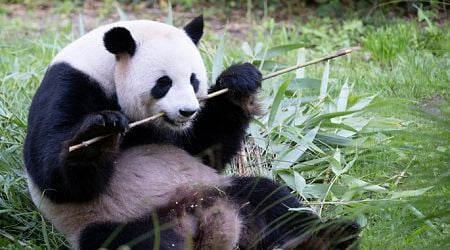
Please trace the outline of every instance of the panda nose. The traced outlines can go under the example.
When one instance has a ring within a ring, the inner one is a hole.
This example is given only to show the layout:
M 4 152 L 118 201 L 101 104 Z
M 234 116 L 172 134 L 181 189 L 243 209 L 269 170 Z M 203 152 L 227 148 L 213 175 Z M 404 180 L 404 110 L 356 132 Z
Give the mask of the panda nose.
M 180 109 L 179 112 L 182 116 L 187 117 L 191 117 L 193 115 L 198 111 L 196 110 L 184 110 Z

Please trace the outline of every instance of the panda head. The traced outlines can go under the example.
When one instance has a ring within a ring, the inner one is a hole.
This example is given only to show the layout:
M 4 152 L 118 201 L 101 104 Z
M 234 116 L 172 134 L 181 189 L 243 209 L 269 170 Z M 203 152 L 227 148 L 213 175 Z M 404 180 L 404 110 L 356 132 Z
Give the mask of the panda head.
M 207 95 L 207 75 L 205 67 L 199 52 L 196 46 L 203 33 L 203 16 L 198 16 L 182 29 L 161 23 L 148 21 L 136 22 L 132 25 L 126 25 L 114 27 L 108 30 L 104 35 L 103 41 L 106 49 L 116 57 L 116 63 L 114 76 L 117 98 L 123 112 L 132 120 L 139 120 L 161 112 L 165 112 L 165 116 L 155 121 L 158 127 L 177 131 L 181 131 L 189 127 L 201 107 L 199 100 Z

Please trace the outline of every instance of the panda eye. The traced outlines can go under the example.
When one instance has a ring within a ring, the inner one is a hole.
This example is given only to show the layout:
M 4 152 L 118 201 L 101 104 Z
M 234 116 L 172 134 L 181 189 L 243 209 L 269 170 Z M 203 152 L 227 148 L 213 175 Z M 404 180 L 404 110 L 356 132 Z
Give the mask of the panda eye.
M 155 86 L 152 88 L 151 93 L 154 98 L 159 99 L 165 96 L 171 87 L 172 85 L 172 80 L 167 76 L 161 76 L 156 82 Z
M 190 78 L 190 82 L 195 92 L 199 91 L 198 90 L 199 85 L 199 81 L 196 77 L 195 73 L 192 73 Z

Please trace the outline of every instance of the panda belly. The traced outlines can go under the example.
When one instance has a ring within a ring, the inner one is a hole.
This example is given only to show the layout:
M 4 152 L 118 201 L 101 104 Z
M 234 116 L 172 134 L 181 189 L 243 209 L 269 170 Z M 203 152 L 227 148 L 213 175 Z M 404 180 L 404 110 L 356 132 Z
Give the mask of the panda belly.
M 114 173 L 105 192 L 94 200 L 83 203 L 54 203 L 45 197 L 29 178 L 29 188 L 34 202 L 42 211 L 47 218 L 51 220 L 55 227 L 66 235 L 73 247 L 78 248 L 78 239 L 81 231 L 89 225 L 97 222 L 127 222 L 141 218 L 158 209 L 177 202 L 174 198 L 181 200 L 190 196 L 198 190 L 216 188 L 220 189 L 229 186 L 229 178 L 218 175 L 216 171 L 204 165 L 197 159 L 191 156 L 186 152 L 171 145 L 146 145 L 128 149 L 122 152 L 114 163 Z

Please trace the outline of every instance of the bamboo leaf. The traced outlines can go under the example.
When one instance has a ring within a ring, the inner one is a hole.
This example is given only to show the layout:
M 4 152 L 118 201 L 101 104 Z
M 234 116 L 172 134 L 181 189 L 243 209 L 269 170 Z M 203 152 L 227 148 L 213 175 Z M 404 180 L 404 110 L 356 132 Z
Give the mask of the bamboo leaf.
M 377 192 L 384 192 L 388 191 L 384 188 L 378 185 L 371 184 L 349 175 L 342 175 L 341 177 L 341 181 L 351 188 L 357 190 L 363 190 Z
M 419 196 L 423 194 L 432 188 L 433 187 L 428 187 L 426 188 L 419 189 L 413 190 L 409 190 L 393 192 L 391 196 L 391 199 L 395 199 L 412 197 Z
M 373 100 L 376 96 L 377 95 L 373 95 L 373 96 L 366 97 L 359 100 L 358 102 L 348 109 L 349 110 L 353 111 L 356 110 L 361 110 L 367 107 Z
M 320 91 L 319 98 L 320 100 L 324 100 L 327 94 L 328 85 L 329 75 L 330 68 L 329 63 L 329 59 L 326 63 L 324 71 L 322 77 Z
M 318 164 L 323 163 L 328 161 L 328 159 L 332 156 L 327 156 L 325 157 L 319 158 L 307 161 L 302 162 L 293 166 L 293 169 L 297 171 L 307 171 L 320 167 L 324 167 L 322 166 L 315 166 Z
M 298 50 L 297 57 L 297 65 L 304 64 L 305 62 L 305 55 L 306 51 L 305 48 L 301 48 Z M 305 76 L 305 68 L 300 68 L 296 70 L 296 79 L 304 78 Z
M 316 137 L 318 130 L 319 132 L 320 125 L 319 125 L 307 132 L 303 138 L 306 142 L 310 143 L 314 142 L 313 141 Z
M 296 147 L 292 148 L 289 150 L 284 154 L 280 155 L 274 160 L 276 164 L 275 165 L 275 169 L 280 170 L 278 169 L 283 169 L 288 168 L 297 162 L 298 159 L 303 155 L 307 148 L 303 147 L 299 146 L 301 147 Z
M 84 35 L 85 33 L 85 25 L 83 16 L 80 12 L 78 17 L 79 23 L 79 33 L 80 37 Z
M 349 87 L 347 81 L 346 81 L 342 87 L 337 101 L 337 111 L 344 111 L 347 109 L 347 105 L 349 94 Z
M 289 80 L 285 80 L 281 85 L 278 90 L 274 98 L 269 115 L 268 124 L 269 129 L 271 126 L 272 128 L 272 125 L 278 112 L 278 111 L 280 104 L 284 97 L 284 94 L 290 82 Z
M 312 89 L 316 89 L 320 88 L 321 84 L 321 80 L 309 78 L 298 78 L 293 80 L 292 81 L 289 88 L 289 89 L 294 91 L 298 91 L 299 89 L 303 89 L 307 88 Z
M 117 2 L 116 7 L 116 9 L 121 21 L 125 21 L 130 19 L 128 17 L 127 15 L 122 9 Z M 170 2 L 169 3 L 170 5 Z
M 244 42 L 241 47 L 241 48 L 246 55 L 250 57 L 253 57 L 253 53 L 252 49 L 249 44 L 248 42 Z
M 343 171 L 342 172 L 341 161 L 341 154 L 339 148 L 337 148 L 332 158 L 329 159 L 330 164 L 332 172 L 337 176 L 339 176 Z
M 224 60 L 224 44 L 226 33 L 225 31 L 220 37 L 218 48 L 214 57 L 213 61 L 211 77 L 211 83 L 214 84 L 216 80 L 223 68 Z
M 330 186 L 330 184 L 307 184 L 304 189 L 303 192 L 303 196 L 307 198 L 313 198 L 320 199 L 322 200 L 327 192 Z M 340 195 L 344 194 L 347 189 L 348 188 L 335 184 L 331 187 L 331 192 L 335 195 L 342 196 Z
M 296 189 L 295 189 L 298 193 L 302 194 L 305 186 L 306 186 L 306 181 L 298 172 L 294 171 L 293 170 L 294 176 L 294 180 Z
M 352 114 L 359 111 L 342 111 L 340 112 L 335 112 L 318 115 L 305 122 L 305 127 L 310 127 L 315 126 L 321 122 L 335 117 L 343 116 L 347 115 Z
M 255 65 L 255 67 L 260 67 L 262 63 L 263 64 L 262 68 L 259 70 L 266 71 L 274 71 L 283 69 L 287 67 L 287 65 L 282 63 L 277 62 L 272 60 L 263 60 L 265 61 L 259 60 L 255 60 L 251 63 Z
M 398 130 L 405 129 L 405 127 L 402 123 L 404 122 L 402 120 L 394 118 L 372 118 L 369 123 L 365 126 L 361 132 L 366 133 L 372 133 L 386 131 L 393 131 Z
M 173 25 L 173 13 L 171 1 L 169 0 L 168 3 L 168 11 L 165 21 L 166 24 Z
M 304 47 L 306 47 L 306 44 L 301 43 L 297 43 L 295 44 L 289 44 L 273 47 L 268 49 L 266 53 L 265 52 L 265 59 L 269 59 L 277 56 L 285 54 L 290 51 Z M 256 57 L 258 60 L 262 60 L 263 56 L 260 52 Z
M 253 55 L 255 55 L 259 54 L 262 50 L 264 46 L 265 45 L 261 42 L 257 42 L 255 46 L 253 51 Z
M 277 174 L 288 186 L 289 187 L 293 190 L 295 190 L 296 189 L 294 177 L 290 172 L 278 172 Z

